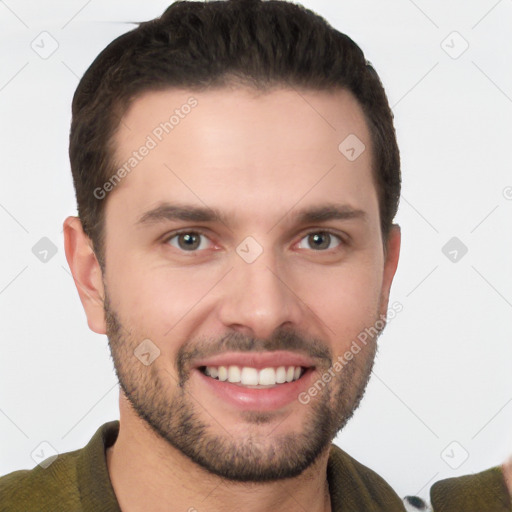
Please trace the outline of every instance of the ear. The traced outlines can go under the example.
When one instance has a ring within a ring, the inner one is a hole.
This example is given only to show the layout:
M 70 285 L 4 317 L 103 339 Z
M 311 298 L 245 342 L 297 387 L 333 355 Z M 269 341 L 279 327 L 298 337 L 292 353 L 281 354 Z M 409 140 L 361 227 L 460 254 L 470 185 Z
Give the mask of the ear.
M 99 334 L 106 334 L 106 327 L 104 311 L 104 291 L 101 268 L 94 252 L 91 240 L 84 232 L 79 218 L 71 216 L 65 219 L 63 226 L 65 251 L 67 260 L 83 306 L 87 317 L 88 324 L 91 330 Z
M 392 283 L 398 265 L 401 242 L 401 233 L 400 226 L 396 224 L 393 224 L 390 230 L 386 244 L 385 260 L 384 262 L 383 279 L 381 293 L 381 309 L 380 314 L 386 316 L 387 314 L 389 300 L 389 296 Z

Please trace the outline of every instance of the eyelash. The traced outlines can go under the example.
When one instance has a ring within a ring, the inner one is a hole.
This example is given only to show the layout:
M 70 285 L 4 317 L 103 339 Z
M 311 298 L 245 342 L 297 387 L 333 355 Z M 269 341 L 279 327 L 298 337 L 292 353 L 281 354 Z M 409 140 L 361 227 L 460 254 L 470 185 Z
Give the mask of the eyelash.
M 309 236 L 313 234 L 326 234 L 339 240 L 339 244 L 335 247 L 331 249 L 320 250 L 316 251 L 313 249 L 308 249 L 312 251 L 322 253 L 320 252 L 328 253 L 331 251 L 335 250 L 341 246 L 345 246 L 348 245 L 348 241 L 340 235 L 334 232 L 327 229 L 321 230 L 317 229 L 306 232 L 300 239 L 299 243 L 303 240 Z M 192 229 L 188 230 L 182 230 L 171 233 L 166 236 L 163 241 L 164 244 L 169 244 L 170 241 L 176 237 L 183 234 L 193 234 L 202 235 L 213 243 L 210 239 L 207 233 L 199 229 Z M 196 253 L 200 252 L 205 249 L 200 250 L 196 249 L 196 250 L 187 251 L 182 249 L 176 248 L 177 249 L 184 253 Z

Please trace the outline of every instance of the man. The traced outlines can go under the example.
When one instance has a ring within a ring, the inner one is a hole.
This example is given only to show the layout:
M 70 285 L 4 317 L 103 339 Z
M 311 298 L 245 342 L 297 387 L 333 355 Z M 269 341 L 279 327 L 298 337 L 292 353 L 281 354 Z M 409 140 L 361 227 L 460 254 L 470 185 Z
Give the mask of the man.
M 66 255 L 92 331 L 107 335 L 120 385 L 120 421 L 103 425 L 84 449 L 61 455 L 46 468 L 12 473 L 0 479 L 0 501 L 5 510 L 212 511 L 294 511 L 405 510 L 402 501 L 383 479 L 331 443 L 350 418 L 363 396 L 388 310 L 389 294 L 399 257 L 400 229 L 393 222 L 400 193 L 399 155 L 390 110 L 380 80 L 355 43 L 309 11 L 285 2 L 234 0 L 223 2 L 176 2 L 158 19 L 144 24 L 110 44 L 86 72 L 75 93 L 69 151 L 80 216 L 64 221 Z M 497 499 L 510 506 L 502 473 L 489 480 L 500 491 Z

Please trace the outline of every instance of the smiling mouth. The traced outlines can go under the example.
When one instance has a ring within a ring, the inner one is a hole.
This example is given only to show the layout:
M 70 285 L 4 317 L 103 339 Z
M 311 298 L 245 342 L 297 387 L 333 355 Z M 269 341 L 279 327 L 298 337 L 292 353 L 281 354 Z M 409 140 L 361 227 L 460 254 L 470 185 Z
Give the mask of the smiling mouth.
M 241 386 L 257 389 L 267 388 L 289 383 L 299 380 L 304 374 L 308 368 L 297 366 L 288 366 L 268 367 L 260 369 L 252 367 L 231 365 L 229 366 L 202 366 L 198 368 L 203 374 L 213 379 L 223 382 L 227 382 Z

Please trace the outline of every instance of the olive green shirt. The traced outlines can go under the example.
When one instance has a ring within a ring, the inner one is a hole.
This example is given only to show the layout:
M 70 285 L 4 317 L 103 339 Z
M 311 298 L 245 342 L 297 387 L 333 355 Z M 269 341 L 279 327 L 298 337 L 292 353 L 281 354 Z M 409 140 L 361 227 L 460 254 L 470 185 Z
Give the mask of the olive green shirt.
M 61 454 L 47 467 L 37 466 L 33 469 L 16 471 L 0 478 L 0 512 L 121 512 L 110 480 L 106 462 L 106 448 L 114 444 L 119 430 L 119 421 L 112 421 L 101 426 L 84 448 Z M 333 444 L 331 448 L 327 469 L 327 475 L 333 512 L 384 512 L 405 511 L 402 501 L 389 485 L 377 474 L 357 461 Z M 433 498 L 437 512 L 471 511 L 508 512 L 512 510 L 502 473 L 496 468 L 482 473 L 482 480 L 476 475 L 436 483 L 433 487 Z M 458 508 L 459 498 L 465 506 Z

